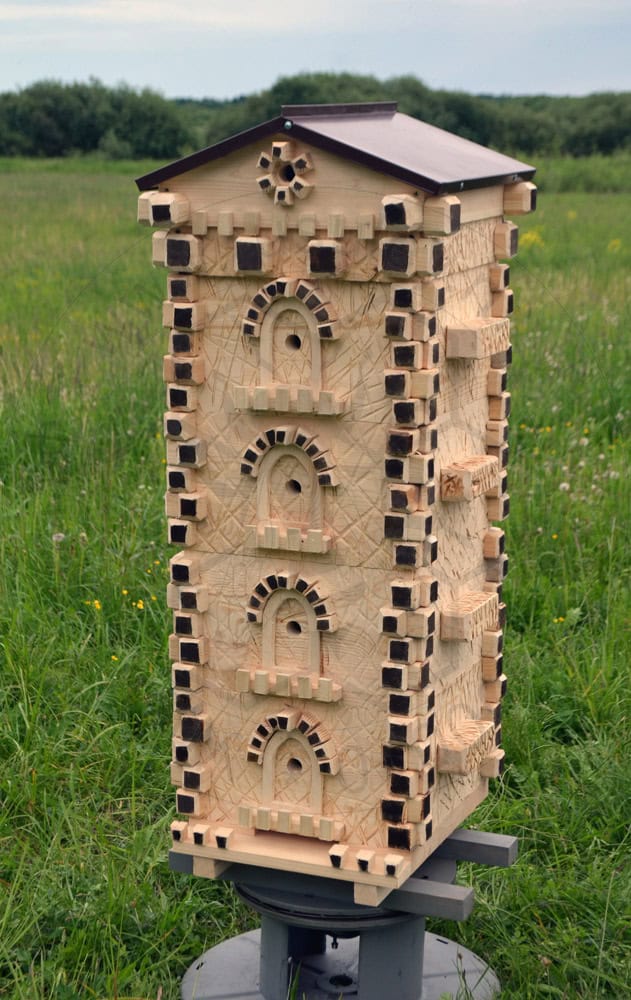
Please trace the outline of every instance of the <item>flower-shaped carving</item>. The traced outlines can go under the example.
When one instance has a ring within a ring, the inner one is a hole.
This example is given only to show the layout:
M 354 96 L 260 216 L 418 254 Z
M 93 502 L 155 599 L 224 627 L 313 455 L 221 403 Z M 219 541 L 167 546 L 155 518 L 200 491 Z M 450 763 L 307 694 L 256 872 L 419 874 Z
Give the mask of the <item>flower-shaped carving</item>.
M 266 172 L 256 179 L 261 190 L 273 197 L 275 204 L 291 206 L 295 197 L 302 199 L 308 196 L 313 188 L 313 184 L 306 179 L 305 175 L 314 169 L 310 155 L 305 152 L 296 152 L 291 142 L 276 141 L 272 143 L 271 153 L 261 152 L 256 166 Z

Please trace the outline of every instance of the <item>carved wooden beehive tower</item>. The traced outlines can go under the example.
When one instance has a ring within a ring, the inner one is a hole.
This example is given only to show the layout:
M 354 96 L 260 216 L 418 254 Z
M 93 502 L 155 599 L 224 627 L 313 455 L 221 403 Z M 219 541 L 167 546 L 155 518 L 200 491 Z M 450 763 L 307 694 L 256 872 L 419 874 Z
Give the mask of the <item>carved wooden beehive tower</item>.
M 168 269 L 164 322 L 171 334 L 165 359 L 168 529 L 170 541 L 182 548 L 172 560 L 168 602 L 173 611 L 174 738 L 172 772 L 181 819 L 172 825 L 174 850 L 194 856 L 194 872 L 212 877 L 222 862 L 237 861 L 352 881 L 357 902 L 374 902 L 402 882 L 481 802 L 501 768 L 500 707 L 506 681 L 502 669 L 502 583 L 507 566 L 501 522 L 509 510 L 506 482 L 511 293 L 507 260 L 517 251 L 517 227 L 503 217 L 534 208 L 533 168 L 395 112 L 395 104 L 283 108 L 281 117 L 140 178 L 139 220 L 154 227 L 153 263 Z

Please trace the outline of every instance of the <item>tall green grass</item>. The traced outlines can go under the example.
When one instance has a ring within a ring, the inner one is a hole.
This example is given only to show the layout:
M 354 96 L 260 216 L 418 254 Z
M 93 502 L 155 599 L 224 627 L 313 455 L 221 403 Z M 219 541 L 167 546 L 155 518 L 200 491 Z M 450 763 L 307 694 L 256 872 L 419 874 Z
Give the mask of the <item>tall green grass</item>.
M 135 192 L 127 174 L 70 163 L 59 169 L 10 170 L 3 163 L 2 275 L 0 295 L 0 511 L 1 755 L 0 872 L 0 997 L 28 1000 L 87 998 L 176 998 L 183 969 L 207 946 L 254 923 L 226 886 L 169 873 L 166 863 L 167 827 L 173 808 L 169 777 L 171 702 L 164 589 L 168 556 L 162 510 L 161 357 L 165 343 L 159 316 L 165 276 L 150 269 L 150 235 L 135 226 Z M 473 822 L 520 838 L 520 861 L 506 872 L 462 866 L 460 877 L 475 883 L 478 902 L 473 918 L 463 926 L 435 925 L 485 957 L 502 978 L 505 997 L 627 997 L 631 971 L 631 888 L 627 803 L 631 797 L 629 647 L 628 331 L 631 324 L 631 195 L 544 194 L 537 214 L 522 221 L 522 249 L 512 268 L 517 300 L 514 341 L 511 483 L 512 511 L 507 527 L 512 569 L 506 589 L 509 612 L 506 659 L 510 683 L 503 726 L 509 769 Z

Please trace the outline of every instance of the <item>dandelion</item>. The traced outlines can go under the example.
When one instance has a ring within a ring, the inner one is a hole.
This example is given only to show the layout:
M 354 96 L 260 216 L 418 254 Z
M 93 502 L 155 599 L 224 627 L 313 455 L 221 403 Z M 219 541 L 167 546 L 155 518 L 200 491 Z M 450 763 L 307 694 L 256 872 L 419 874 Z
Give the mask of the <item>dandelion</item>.
M 584 427 L 583 430 L 583 434 L 585 435 L 589 435 L 590 432 L 589 427 Z
M 144 601 L 140 598 L 136 604 L 138 610 L 144 610 Z
M 567 427 L 565 428 L 570 428 L 573 426 L 573 422 L 571 421 L 566 421 L 565 426 Z
M 156 595 L 151 594 L 151 601 L 155 602 L 157 599 Z
M 576 220 L 577 216 L 577 214 L 576 210 L 572 209 L 571 209 L 567 211 L 566 216 L 568 220 L 568 221 L 572 221 Z
M 95 610 L 100 611 L 102 610 L 102 605 L 100 601 L 101 600 L 95 599 L 92 603 L 95 609 Z
M 558 616 L 553 619 L 553 623 L 555 624 L 559 624 L 564 622 L 566 617 L 562 616 Z
M 128 595 L 129 592 L 128 589 L 123 588 L 121 591 L 122 595 Z
M 558 540 L 558 533 L 552 533 L 551 537 L 553 541 L 554 540 Z
M 79 540 L 80 544 L 84 545 L 87 544 L 88 540 L 87 535 L 83 530 L 79 535 Z
M 559 484 L 559 490 L 562 492 L 569 492 L 570 488 L 570 486 L 569 482 L 564 481 Z
M 153 564 L 157 566 L 160 565 L 160 561 L 159 559 L 155 559 Z
M 113 654 L 111 656 L 111 660 L 114 662 L 118 662 L 119 657 Z
M 60 532 L 57 532 L 52 535 L 52 539 L 53 543 L 57 545 L 62 543 L 66 537 L 64 533 Z
M 589 441 L 587 437 L 581 437 L 579 440 L 579 445 L 583 447 L 586 447 L 589 443 Z
M 622 243 L 621 238 L 612 238 L 607 246 L 607 250 L 612 253 L 617 253 L 621 249 Z
M 609 478 L 613 480 L 616 480 L 620 478 L 620 472 L 616 470 L 610 470 L 609 473 Z

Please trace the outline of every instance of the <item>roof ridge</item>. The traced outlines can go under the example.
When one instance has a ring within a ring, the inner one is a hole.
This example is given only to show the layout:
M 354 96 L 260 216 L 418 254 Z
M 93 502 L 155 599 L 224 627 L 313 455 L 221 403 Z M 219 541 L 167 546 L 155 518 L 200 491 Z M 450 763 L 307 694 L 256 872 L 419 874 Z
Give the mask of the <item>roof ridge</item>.
M 398 102 L 393 101 L 389 102 L 365 102 L 333 104 L 282 105 L 281 114 L 285 117 L 294 117 L 298 118 L 324 115 L 328 117 L 336 115 L 390 115 L 396 113 L 398 109 Z

